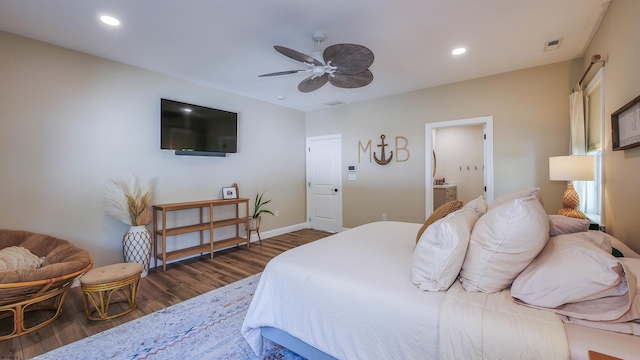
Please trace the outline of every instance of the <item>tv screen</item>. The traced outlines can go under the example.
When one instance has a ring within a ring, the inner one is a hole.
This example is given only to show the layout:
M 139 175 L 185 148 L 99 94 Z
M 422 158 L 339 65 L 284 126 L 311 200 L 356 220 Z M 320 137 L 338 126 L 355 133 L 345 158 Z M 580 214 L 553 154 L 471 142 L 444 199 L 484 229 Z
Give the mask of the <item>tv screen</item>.
M 184 103 L 166 99 L 161 99 L 161 149 L 166 149 L 182 151 L 225 153 L 237 153 L 237 113 Z

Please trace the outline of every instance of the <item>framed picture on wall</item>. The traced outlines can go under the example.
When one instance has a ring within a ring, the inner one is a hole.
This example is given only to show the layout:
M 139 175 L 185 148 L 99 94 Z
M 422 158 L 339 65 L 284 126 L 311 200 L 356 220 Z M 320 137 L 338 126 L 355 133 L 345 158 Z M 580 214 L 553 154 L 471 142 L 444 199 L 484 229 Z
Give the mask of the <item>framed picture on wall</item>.
M 612 128 L 612 150 L 614 151 L 627 149 L 640 146 L 640 95 L 618 110 L 611 114 Z
M 231 186 L 232 187 L 223 187 L 222 189 L 223 199 L 227 200 L 228 199 L 236 199 L 238 198 L 237 191 L 235 187 Z

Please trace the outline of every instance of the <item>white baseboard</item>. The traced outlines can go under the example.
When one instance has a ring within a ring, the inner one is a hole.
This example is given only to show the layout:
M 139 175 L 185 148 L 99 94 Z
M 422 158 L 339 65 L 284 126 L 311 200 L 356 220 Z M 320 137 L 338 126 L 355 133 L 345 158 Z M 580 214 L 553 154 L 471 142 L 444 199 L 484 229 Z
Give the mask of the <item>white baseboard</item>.
M 308 223 L 301 223 L 299 224 L 293 225 L 260 233 L 260 236 L 263 240 L 268 238 L 277 236 L 291 232 L 303 229 L 309 228 Z M 252 232 L 250 242 L 259 241 L 258 235 L 254 232 Z

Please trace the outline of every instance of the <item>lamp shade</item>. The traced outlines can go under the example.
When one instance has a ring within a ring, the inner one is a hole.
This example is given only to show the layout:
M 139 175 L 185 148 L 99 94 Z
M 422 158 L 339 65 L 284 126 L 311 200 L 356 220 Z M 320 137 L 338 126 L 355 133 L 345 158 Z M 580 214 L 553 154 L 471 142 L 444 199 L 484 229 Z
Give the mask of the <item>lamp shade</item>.
M 591 181 L 595 180 L 595 156 L 587 155 L 571 155 L 569 156 L 558 156 L 549 158 L 549 172 L 551 181 Z

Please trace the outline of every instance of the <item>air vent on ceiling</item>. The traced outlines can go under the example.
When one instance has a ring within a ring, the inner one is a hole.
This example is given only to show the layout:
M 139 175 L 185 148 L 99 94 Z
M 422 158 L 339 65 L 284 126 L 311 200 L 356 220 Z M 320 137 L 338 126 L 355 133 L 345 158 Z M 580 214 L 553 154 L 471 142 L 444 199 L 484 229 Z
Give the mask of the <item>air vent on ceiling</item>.
M 559 39 L 553 40 L 545 42 L 545 45 L 543 51 L 550 51 L 559 49 L 561 45 L 563 39 L 561 38 Z
M 330 106 L 334 106 L 343 104 L 345 103 L 339 100 L 335 100 L 333 101 L 332 101 L 324 103 L 324 105 Z

